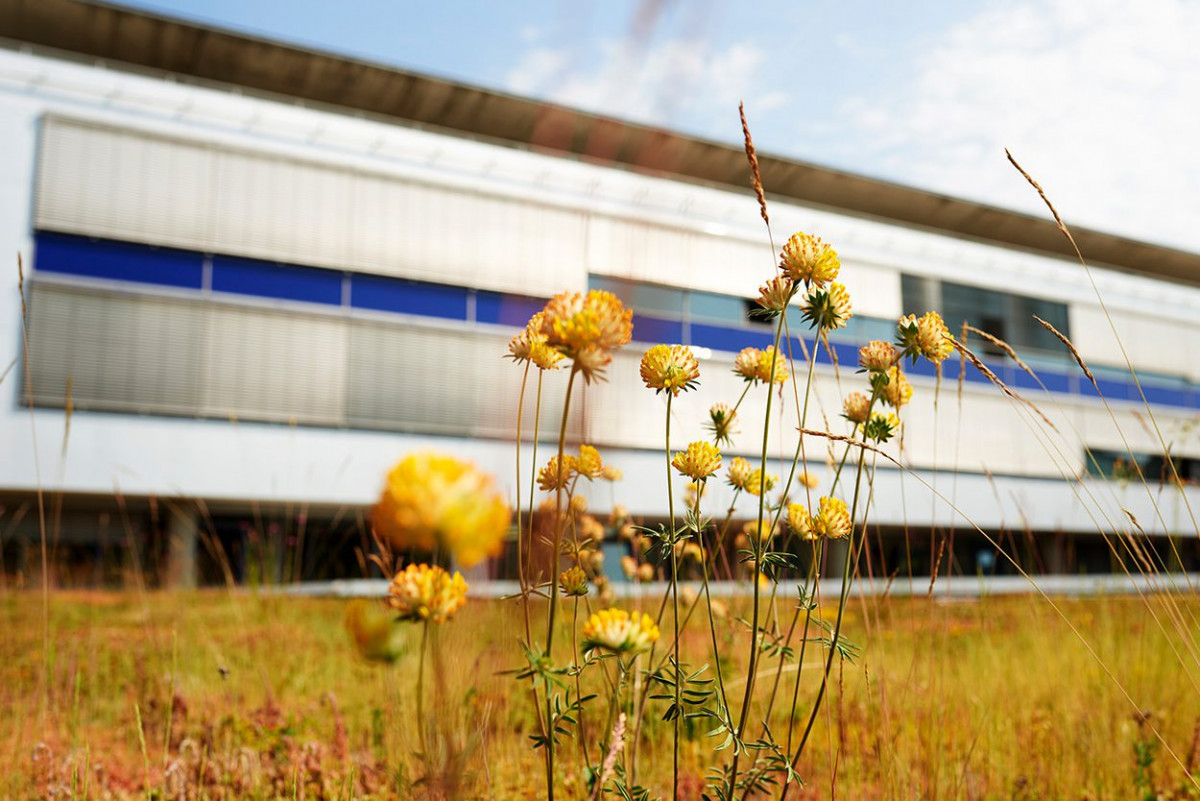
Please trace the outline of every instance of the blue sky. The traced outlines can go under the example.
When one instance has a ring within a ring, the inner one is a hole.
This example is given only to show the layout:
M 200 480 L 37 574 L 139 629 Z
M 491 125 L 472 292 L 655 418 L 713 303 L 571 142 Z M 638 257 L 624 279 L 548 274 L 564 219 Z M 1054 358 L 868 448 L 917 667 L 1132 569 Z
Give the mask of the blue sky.
M 1039 202 L 1003 159 L 1007 146 L 1044 184 L 1067 221 L 1200 252 L 1200 76 L 1200 4 L 1194 0 L 983 0 L 853 3 L 805 0 L 741 3 L 671 0 L 596 2 L 549 0 L 515 3 L 414 0 L 291 0 L 124 0 L 127 4 L 269 37 L 731 142 L 741 141 L 735 105 L 744 98 L 758 149 L 1039 214 Z

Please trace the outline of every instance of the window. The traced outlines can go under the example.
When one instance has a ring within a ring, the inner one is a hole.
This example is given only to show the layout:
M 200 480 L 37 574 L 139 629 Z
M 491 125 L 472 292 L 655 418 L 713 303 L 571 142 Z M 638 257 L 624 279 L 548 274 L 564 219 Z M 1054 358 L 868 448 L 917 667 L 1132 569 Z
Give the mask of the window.
M 965 322 L 1006 342 L 1019 352 L 1029 350 L 1066 358 L 1061 345 L 1053 335 L 1033 319 L 1035 315 L 1049 323 L 1065 335 L 1070 337 L 1067 304 L 1047 300 L 1011 294 L 974 286 L 904 274 L 901 282 L 904 313 L 921 314 L 930 309 L 940 311 L 949 329 L 957 336 Z M 992 355 L 1002 355 L 1002 350 L 987 342 L 979 342 L 979 349 Z

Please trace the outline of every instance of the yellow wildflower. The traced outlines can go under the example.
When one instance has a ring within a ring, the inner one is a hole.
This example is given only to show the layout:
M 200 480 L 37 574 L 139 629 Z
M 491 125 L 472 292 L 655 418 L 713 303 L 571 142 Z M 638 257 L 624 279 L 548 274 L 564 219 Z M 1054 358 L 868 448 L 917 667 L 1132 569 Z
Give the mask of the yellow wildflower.
M 671 464 L 682 474 L 697 480 L 706 479 L 721 468 L 721 455 L 718 449 L 710 443 L 705 441 L 697 441 L 689 444 L 685 452 L 676 452 Z
M 564 453 L 560 470 L 558 455 L 552 456 L 548 462 L 538 473 L 538 487 L 544 491 L 551 491 L 565 488 L 569 483 L 576 469 L 576 460 L 572 455 Z
M 586 497 L 579 495 L 573 495 L 570 500 L 569 504 L 569 508 L 572 513 L 578 514 L 582 514 L 586 512 L 588 508 L 588 503 Z
M 747 490 L 749 482 L 754 471 L 750 463 L 744 458 L 740 457 L 736 457 L 730 462 L 727 474 L 727 481 L 733 488 L 741 490 Z
M 604 471 L 604 466 L 598 450 L 593 446 L 584 444 L 580 446 L 579 454 L 576 460 L 575 467 L 578 473 L 589 480 L 601 477 Z
M 870 407 L 870 400 L 864 395 L 858 392 L 854 392 L 847 395 L 844 400 L 843 409 L 843 417 L 849 421 L 857 424 L 866 423 Z
M 588 580 L 585 571 L 577 565 L 561 573 L 560 579 L 560 587 L 565 595 L 577 597 L 587 595 L 588 591 Z
M 642 563 L 637 567 L 636 579 L 644 584 L 654 580 L 656 571 L 653 565 L 649 563 Z
M 699 367 L 697 359 L 690 348 L 682 345 L 655 345 L 645 352 L 640 364 L 640 374 L 646 386 L 659 392 L 666 391 L 677 397 L 679 392 L 695 388 L 699 375 Z
M 636 560 L 631 556 L 625 555 L 620 558 L 620 564 L 622 571 L 627 579 L 632 581 L 636 577 L 638 566 Z
M 763 311 L 773 316 L 786 309 L 795 293 L 795 286 L 789 277 L 785 275 L 778 275 L 768 281 L 759 288 L 759 296 L 756 301 Z
M 623 471 L 619 468 L 609 465 L 605 465 L 602 470 L 602 478 L 608 481 L 613 482 L 621 480 L 623 477 Z
M 810 489 L 816 488 L 820 483 L 820 479 L 815 475 L 809 472 L 805 471 L 798 476 L 799 483 Z
M 795 283 L 805 282 L 815 286 L 821 286 L 835 279 L 840 269 L 840 261 L 836 252 L 818 237 L 803 233 L 795 233 L 783 247 L 779 268 Z
M 755 372 L 755 378 L 766 383 L 771 383 L 773 378 L 774 383 L 783 383 L 787 378 L 789 374 L 784 355 L 780 352 L 777 356 L 775 346 L 768 346 L 767 348 L 758 352 L 758 361 Z M 772 375 L 772 365 L 774 361 L 774 372 Z
M 759 380 L 758 375 L 758 367 L 761 355 L 761 351 L 757 348 L 749 347 L 741 350 L 735 358 L 734 372 L 747 381 L 752 382 Z
M 788 505 L 788 527 L 803 539 L 808 540 L 816 539 L 812 526 L 812 519 L 804 505 L 797 503 L 792 503 Z
M 941 364 L 953 351 L 953 337 L 939 314 L 934 311 L 929 311 L 918 320 L 914 314 L 899 318 L 897 335 L 903 354 L 914 360 L 919 356 L 923 356 L 936 364 Z
M 853 313 L 849 294 L 842 284 L 834 282 L 822 287 L 813 287 L 805 297 L 801 305 L 804 318 L 820 332 L 824 333 L 844 327 Z
M 442 550 L 451 554 L 465 567 L 471 567 L 485 557 L 498 555 L 511 518 L 511 511 L 493 487 L 493 479 L 469 463 L 450 456 L 427 452 L 406 456 L 388 474 L 385 487 L 372 512 L 372 525 L 376 533 L 398 550 L 417 549 L 427 551 Z
M 913 388 L 899 366 L 895 365 L 883 374 L 887 377 L 887 384 L 882 386 L 882 401 L 898 409 L 909 402 L 913 394 Z
M 811 525 L 812 529 L 816 535 L 836 539 L 848 536 L 851 531 L 851 523 L 846 504 L 839 499 L 828 497 L 822 497 L 819 502 L 819 513 L 812 518 Z
M 547 344 L 547 338 L 541 331 L 544 316 L 541 311 L 532 316 L 525 328 L 511 339 L 509 345 L 509 357 L 518 362 L 531 361 L 541 370 L 557 369 L 563 356 Z
M 434 623 L 443 623 L 458 609 L 465 604 L 468 586 L 460 573 L 456 572 L 452 576 L 443 569 L 436 566 L 411 564 L 394 576 L 389 586 L 387 604 L 397 611 L 400 619 L 418 621 L 428 620 Z
M 865 370 L 876 372 L 882 372 L 887 370 L 895 364 L 898 358 L 895 348 L 890 343 L 880 340 L 873 340 L 859 350 L 859 365 Z
M 769 518 L 761 521 L 757 520 L 750 520 L 745 523 L 742 530 L 746 537 L 752 540 L 762 541 L 769 540 L 774 532 Z
M 649 615 L 636 613 L 632 615 L 624 610 L 611 608 L 593 613 L 583 627 L 583 641 L 582 646 L 585 651 L 599 649 L 608 651 L 615 654 L 636 654 L 648 651 L 659 638 L 660 634 L 659 629 Z
M 707 428 L 712 434 L 717 445 L 732 445 L 732 435 L 738 432 L 735 427 L 736 412 L 725 403 L 715 403 L 709 410 L 710 419 Z
M 778 476 L 768 473 L 764 475 L 761 470 L 756 468 L 750 475 L 745 488 L 747 492 L 754 496 L 758 497 L 762 491 L 771 491 L 775 486 L 778 480 Z
M 626 308 L 616 296 L 609 292 L 592 290 L 585 295 L 577 292 L 564 292 L 550 299 L 543 311 L 541 331 L 549 345 L 573 360 L 588 382 L 602 375 L 603 370 L 612 360 L 611 352 L 629 342 L 632 334 L 632 311 Z
M 900 428 L 900 420 L 895 414 L 877 411 L 872 414 L 870 419 L 864 428 L 864 437 L 871 440 L 882 443 L 890 440 Z

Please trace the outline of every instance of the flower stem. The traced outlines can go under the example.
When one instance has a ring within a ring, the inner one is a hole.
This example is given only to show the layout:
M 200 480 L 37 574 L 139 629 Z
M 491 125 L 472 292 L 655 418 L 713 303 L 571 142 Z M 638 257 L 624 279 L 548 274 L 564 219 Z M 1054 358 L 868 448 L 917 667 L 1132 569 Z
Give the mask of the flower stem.
M 669 514 L 669 541 L 671 560 L 671 587 L 673 606 L 674 641 L 673 645 L 674 679 L 673 750 L 673 767 L 672 798 L 677 801 L 679 778 L 679 728 L 681 712 L 680 707 L 679 626 L 680 622 L 678 591 L 678 563 L 676 551 L 676 530 L 673 497 L 670 441 L 672 393 L 668 391 L 666 409 L 665 436 L 666 467 Z
M 547 661 L 551 659 L 558 603 L 559 585 L 558 578 L 562 528 L 562 496 L 565 441 L 572 393 L 575 379 L 579 371 L 577 363 L 571 370 L 568 381 L 559 432 L 556 485 L 556 507 L 553 529 L 551 587 L 550 607 L 548 612 L 546 645 L 544 655 Z M 547 686 L 545 701 L 546 735 L 546 776 L 548 801 L 554 801 L 554 731 L 551 694 Z

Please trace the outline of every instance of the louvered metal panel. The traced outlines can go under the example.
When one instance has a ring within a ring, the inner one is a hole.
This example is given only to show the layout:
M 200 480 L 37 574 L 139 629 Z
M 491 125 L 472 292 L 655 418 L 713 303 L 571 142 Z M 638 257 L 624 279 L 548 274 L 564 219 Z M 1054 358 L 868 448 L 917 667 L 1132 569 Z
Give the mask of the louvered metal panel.
M 191 303 L 86 290 L 76 290 L 38 282 L 31 293 L 30 322 L 30 380 L 35 405 L 64 406 L 68 379 L 72 380 L 72 398 L 75 408 L 185 414 L 194 411 L 200 374 L 203 310 Z
M 234 415 L 260 419 L 339 425 L 345 422 L 347 332 L 344 320 L 287 312 L 213 304 L 209 309 L 206 372 L 201 413 L 218 416 Z
M 192 249 L 208 249 L 212 243 L 214 153 L 207 149 L 159 138 L 131 134 L 112 129 L 53 117 L 44 121 L 36 187 L 35 226 L 41 229 Z

